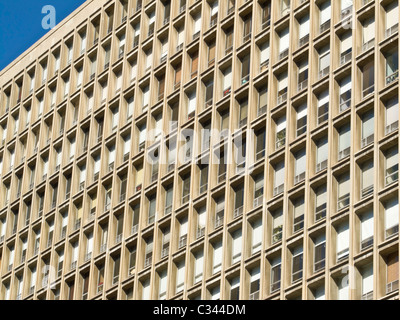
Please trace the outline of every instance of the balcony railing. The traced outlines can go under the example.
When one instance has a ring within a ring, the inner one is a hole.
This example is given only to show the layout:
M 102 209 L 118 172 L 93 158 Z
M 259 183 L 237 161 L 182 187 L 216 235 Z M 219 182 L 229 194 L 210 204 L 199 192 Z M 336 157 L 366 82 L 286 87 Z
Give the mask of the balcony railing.
M 361 142 L 361 148 L 363 148 L 369 145 L 374 142 L 374 134 L 371 135 L 367 137 L 362 139 Z
M 387 38 L 391 36 L 397 32 L 398 30 L 398 24 L 396 24 L 386 30 L 385 33 L 385 37 Z
M 314 263 L 314 272 L 317 272 L 323 269 L 324 267 L 325 269 L 325 259 L 321 259 L 321 260 Z
M 245 43 L 251 39 L 251 32 L 249 33 L 244 35 L 243 38 L 243 43 Z
M 385 127 L 385 135 L 387 135 L 398 129 L 398 121 L 396 121 L 390 124 Z
M 283 193 L 284 189 L 284 184 L 281 185 L 276 187 L 274 187 L 273 192 L 273 196 L 275 196 L 279 194 Z
M 197 32 L 193 34 L 192 39 L 193 41 L 199 38 L 200 36 L 200 31 L 197 31 Z
M 352 52 L 350 50 L 350 52 L 342 54 L 340 60 L 340 65 L 343 65 L 350 61 L 352 56 Z
M 122 240 L 122 235 L 123 237 L 122 233 L 120 234 L 118 234 L 115 239 L 115 243 L 117 244 L 121 242 Z
M 178 249 L 180 249 L 186 246 L 187 242 L 187 235 L 184 235 L 180 237 L 179 240 L 178 245 Z
M 316 165 L 316 173 L 317 173 L 327 168 L 327 164 L 328 160 L 325 160 L 321 162 Z
M 350 200 L 350 194 L 347 194 L 342 196 L 338 198 L 337 206 L 338 210 L 340 210 L 348 206 L 349 206 Z
M 361 241 L 360 248 L 361 246 L 361 251 L 366 249 L 372 246 L 373 244 L 373 236 L 370 237 Z
M 287 102 L 287 92 L 286 92 L 282 94 L 277 97 L 277 104 L 279 105 L 285 102 L 286 100 Z
M 399 225 L 395 225 L 395 226 L 389 228 L 385 230 L 385 239 L 387 239 L 398 234 L 399 230 Z
M 366 293 L 362 295 L 361 300 L 373 300 L 373 291 Z
M 320 26 L 320 34 L 324 32 L 330 28 L 331 21 L 329 20 L 327 21 Z
M 298 270 L 300 271 L 297 271 L 293 273 L 292 274 L 292 283 L 296 282 L 302 279 L 303 275 L 303 270 Z
M 253 293 L 250 293 L 249 300 L 259 300 L 259 291 L 257 291 Z
M 319 79 L 321 79 L 327 75 L 329 74 L 330 68 L 329 66 L 319 71 Z
M 285 49 L 284 51 L 280 52 L 278 56 L 278 60 L 281 60 L 287 57 L 289 53 L 289 49 Z
M 372 39 L 362 45 L 361 52 L 364 52 L 368 50 L 373 47 L 374 47 L 375 41 L 375 39 Z
M 265 61 L 260 64 L 260 68 L 259 72 L 261 73 L 267 70 L 268 69 L 269 61 L 269 60 L 267 60 Z
M 169 244 L 167 245 L 163 245 L 163 248 L 161 252 L 161 259 L 166 258 L 164 257 L 168 256 L 169 252 Z
M 301 47 L 308 43 L 309 41 L 309 39 L 310 35 L 308 34 L 299 39 L 299 47 Z
M 397 80 L 399 76 L 399 72 L 398 70 L 394 72 L 390 75 L 386 77 L 386 85 L 388 85 L 393 82 Z
M 138 232 L 138 224 L 134 225 L 133 225 L 131 229 L 131 234 L 134 234 Z
M 375 89 L 374 84 L 369 87 L 365 89 L 363 89 L 362 93 L 362 97 L 364 98 L 373 93 Z
M 364 187 L 361 191 L 361 198 L 367 197 L 368 195 L 372 194 L 374 190 L 374 186 L 372 185 L 370 186 L 369 186 L 365 188 Z
M 233 217 L 234 219 L 238 217 L 243 215 L 243 206 L 236 208 L 234 211 Z
M 297 91 L 299 92 L 307 88 L 308 84 L 308 79 L 307 79 L 305 80 L 304 80 L 298 84 L 298 86 Z
M 99 249 L 99 253 L 102 253 L 106 251 L 107 247 L 107 243 L 102 243 L 104 244 L 101 244 Z
M 321 205 L 316 208 L 315 219 L 316 222 L 324 218 L 325 218 L 326 214 L 326 203 Z
M 386 285 L 386 294 L 388 294 L 399 289 L 399 280 L 396 280 L 391 282 Z
M 395 182 L 398 181 L 398 170 L 395 171 L 386 175 L 385 178 L 385 186 L 386 186 Z
M 340 150 L 338 154 L 338 161 L 339 161 L 343 159 L 350 155 L 350 147 L 347 148 L 343 150 Z
M 218 227 L 222 226 L 224 218 L 224 212 L 223 210 L 219 212 L 216 215 L 215 225 L 215 229 L 220 228 Z
M 201 227 L 203 228 L 197 228 L 196 237 L 198 239 L 204 236 L 205 234 L 205 227 Z
M 304 215 L 302 215 L 294 219 L 293 230 L 294 233 L 303 229 L 304 225 Z
M 348 258 L 349 254 L 349 248 L 345 248 L 347 249 L 342 250 L 336 254 L 337 262 L 339 262 Z
M 281 280 L 277 281 L 273 283 L 271 283 L 270 288 L 270 290 L 271 294 L 281 289 L 280 288 L 281 281 L 279 281 Z
M 259 206 L 263 205 L 263 196 L 260 196 L 256 198 L 253 201 L 253 208 L 255 208 Z
M 304 172 L 300 174 L 295 176 L 294 179 L 294 183 L 295 185 L 299 183 L 304 180 L 305 180 L 305 172 Z

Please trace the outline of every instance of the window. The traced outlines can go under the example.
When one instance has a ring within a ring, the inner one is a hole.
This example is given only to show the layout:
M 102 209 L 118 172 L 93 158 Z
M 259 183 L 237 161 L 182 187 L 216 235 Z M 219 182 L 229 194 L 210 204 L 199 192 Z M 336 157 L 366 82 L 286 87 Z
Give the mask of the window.
M 240 278 L 238 277 L 236 277 L 230 281 L 230 296 L 229 300 L 239 300 L 240 286 Z
M 304 196 L 301 196 L 293 201 L 293 233 L 297 232 L 303 229 L 304 225 Z
M 316 173 L 317 173 L 323 170 L 327 167 L 328 157 L 328 138 L 325 136 L 316 142 L 317 151 L 316 164 Z
M 177 293 L 183 290 L 184 286 L 185 274 L 185 262 L 184 260 L 180 262 L 179 262 L 176 267 L 177 267 L 176 280 L 176 293 Z
M 308 82 L 308 61 L 301 61 L 298 65 L 298 91 L 302 91 L 303 89 L 307 88 Z
M 349 253 L 349 224 L 350 223 L 346 222 L 337 227 L 336 230 L 337 235 L 336 236 L 336 252 L 337 262 L 347 258 Z
M 242 247 L 242 231 L 243 230 L 239 229 L 232 233 L 232 265 L 240 261 L 241 257 Z
M 223 96 L 225 96 L 230 93 L 231 89 L 232 75 L 232 67 L 230 66 L 224 70 L 223 73 Z
M 374 265 L 370 264 L 362 268 L 361 273 L 360 271 L 362 278 L 362 295 L 361 299 L 364 300 L 372 300 L 373 296 L 373 266 Z
M 398 148 L 399 147 L 395 146 L 386 151 L 385 154 L 385 186 L 386 186 L 398 180 Z
M 347 76 L 342 80 L 340 82 L 340 94 L 339 101 L 340 99 L 339 112 L 346 111 L 349 107 L 350 109 L 351 101 L 351 89 L 352 85 L 351 80 L 351 76 Z
M 225 47 L 225 53 L 226 55 L 232 52 L 233 44 L 233 28 L 229 28 L 226 32 Z
M 309 42 L 309 38 L 310 24 L 309 14 L 308 14 L 304 16 L 299 20 L 299 47 L 303 46 L 304 45 Z
M 163 271 L 159 273 L 159 297 L 158 295 L 159 300 L 162 300 L 166 298 L 167 284 L 167 270 L 163 270 Z
M 269 62 L 270 54 L 270 50 L 269 41 L 265 42 L 260 46 L 260 72 L 264 72 L 267 68 Z
M 375 21 L 374 16 L 363 21 L 362 25 L 363 27 L 362 32 L 363 30 L 363 42 L 362 51 L 366 51 L 374 45 L 375 33 Z
M 249 81 L 250 69 L 250 57 L 251 56 L 247 55 L 241 59 L 241 86 Z
M 318 95 L 317 114 L 317 125 L 319 125 L 328 120 L 329 112 L 329 94 L 327 89 L 320 94 Z
M 192 79 L 197 76 L 198 72 L 198 57 L 198 52 L 197 52 L 191 56 L 191 77 Z
M 397 130 L 398 126 L 399 113 L 398 108 L 398 97 L 396 97 L 391 99 L 385 103 L 385 135 L 389 134 L 394 131 Z
M 278 85 L 277 104 L 279 105 L 287 101 L 288 80 L 288 75 L 287 71 L 285 71 L 278 76 Z
M 193 16 L 194 23 L 193 36 L 193 40 L 197 39 L 198 38 L 200 34 L 201 24 L 201 16 L 202 15 L 198 14 L 194 17 Z
M 374 81 L 375 83 L 374 74 L 374 61 L 371 61 L 367 63 L 362 67 L 362 98 L 364 98 L 370 94 L 374 92 Z
M 303 273 L 303 248 L 304 247 L 300 246 L 295 248 L 292 252 L 292 274 L 291 278 L 292 282 L 293 283 L 302 279 Z
M 374 226 L 374 220 L 373 222 L 374 217 L 372 208 L 367 211 L 360 216 L 361 229 L 360 227 L 360 243 L 361 243 L 360 247 L 361 251 L 371 246 L 372 246 L 373 242 Z
M 399 276 L 399 272 L 398 270 L 399 266 L 398 257 L 398 252 L 394 252 L 394 253 L 389 254 L 386 259 L 387 268 L 386 273 L 386 293 L 389 293 L 397 289 L 398 289 Z
M 222 248 L 222 243 L 223 242 L 219 241 L 212 245 L 213 249 L 213 274 L 215 274 L 221 271 L 222 265 L 222 257 L 223 253 Z
M 294 178 L 294 183 L 295 185 L 305 179 L 306 163 L 306 150 L 302 149 L 295 154 L 295 159 Z
M 204 258 L 203 251 L 200 251 L 195 254 L 194 274 L 194 283 L 196 283 L 202 280 L 203 276 L 203 264 Z
M 385 55 L 386 63 L 386 85 L 387 85 L 398 79 L 398 50 L 399 49 L 395 48 L 386 53 Z
M 369 195 L 373 192 L 374 186 L 374 170 L 373 159 L 371 159 L 361 164 L 361 198 L 363 198 Z
M 330 49 L 329 45 L 325 45 L 319 52 L 319 78 L 323 78 L 324 77 L 329 73 L 330 67 Z
M 283 192 L 284 190 L 285 173 L 284 172 L 285 167 L 284 166 L 284 161 L 280 162 L 274 166 L 274 185 L 273 194 L 274 196 L 279 194 Z
M 273 244 L 281 240 L 282 239 L 283 227 L 283 213 L 282 209 L 279 209 L 272 213 L 272 244 Z
M 260 251 L 261 250 L 262 242 L 262 219 L 260 218 L 251 223 L 252 233 L 252 248 L 251 253 L 254 254 Z
M 337 178 L 338 186 L 337 184 L 338 190 L 338 198 L 337 209 L 338 211 L 345 208 L 349 206 L 350 198 L 350 178 L 349 173 L 345 173 L 343 174 Z
M 325 268 L 325 253 L 326 247 L 325 238 L 325 234 L 324 234 L 317 237 L 314 242 L 314 272 L 317 272 Z
M 399 214 L 398 199 L 396 198 L 394 199 L 389 200 L 384 204 L 385 222 L 385 237 L 386 239 L 394 235 L 398 234 L 399 218 Z
M 289 47 L 289 28 L 287 28 L 282 31 L 282 32 L 279 33 L 279 60 L 283 59 L 284 58 L 288 55 Z
M 339 137 L 338 162 L 339 161 L 350 155 L 350 147 L 351 137 L 350 124 L 345 124 L 347 125 L 344 125 L 338 129 Z
M 281 257 L 277 257 L 271 261 L 271 272 L 270 289 L 270 293 L 273 293 L 280 289 L 281 277 Z
M 325 31 L 330 28 L 331 12 L 331 4 L 330 0 L 322 3 L 320 7 L 320 33 L 324 32 Z
M 340 41 L 341 39 L 340 48 L 340 65 L 342 65 L 350 61 L 352 56 L 352 31 L 348 31 L 341 36 Z
M 374 142 L 374 110 L 370 110 L 362 115 L 361 119 L 362 121 L 361 143 L 361 148 L 362 148 Z
M 299 136 L 306 132 L 307 122 L 307 106 L 308 105 L 304 104 L 297 108 L 297 132 L 296 130 L 297 136 Z
M 349 298 L 349 281 L 348 276 L 341 277 L 343 278 L 338 279 L 338 295 L 337 300 L 348 300 Z
M 276 120 L 276 149 L 278 149 L 285 145 L 286 139 L 286 116 L 284 116 Z
M 243 42 L 244 42 L 248 41 L 251 37 L 251 24 L 252 20 L 251 19 L 251 15 L 249 15 L 245 17 L 243 23 Z
M 388 37 L 395 33 L 398 29 L 399 14 L 398 1 L 396 0 L 386 6 L 385 10 L 386 12 L 386 37 Z
M 327 192 L 326 184 L 319 187 L 315 190 L 315 222 L 316 222 L 324 218 L 325 218 L 326 214 Z

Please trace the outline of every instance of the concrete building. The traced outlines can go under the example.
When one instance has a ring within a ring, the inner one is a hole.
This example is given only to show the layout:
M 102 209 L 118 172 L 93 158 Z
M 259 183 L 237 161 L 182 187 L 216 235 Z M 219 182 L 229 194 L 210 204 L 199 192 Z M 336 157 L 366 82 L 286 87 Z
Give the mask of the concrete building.
M 0 73 L 0 299 L 398 299 L 399 264 L 398 103 L 399 0 L 256 0 L 252 1 L 168 0 L 89 0 Z M 210 137 L 207 130 L 218 132 Z

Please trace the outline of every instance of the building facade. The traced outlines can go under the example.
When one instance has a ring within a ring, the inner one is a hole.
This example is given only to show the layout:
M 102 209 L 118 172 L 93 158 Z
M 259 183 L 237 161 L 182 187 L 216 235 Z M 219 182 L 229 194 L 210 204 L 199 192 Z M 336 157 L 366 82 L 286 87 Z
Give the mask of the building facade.
M 398 113 L 399 0 L 223 0 L 152 0 L 89 0 L 0 73 L 0 177 L 0 299 L 394 299 L 398 299 L 399 256 Z

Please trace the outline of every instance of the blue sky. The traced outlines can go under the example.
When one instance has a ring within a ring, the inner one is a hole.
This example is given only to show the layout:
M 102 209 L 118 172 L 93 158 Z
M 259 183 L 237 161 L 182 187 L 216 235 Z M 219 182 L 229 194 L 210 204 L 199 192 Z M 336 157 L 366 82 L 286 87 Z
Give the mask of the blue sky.
M 52 5 L 56 10 L 56 25 L 68 15 L 86 1 L 84 0 L 0 0 L 0 70 L 4 69 L 7 65 L 15 59 L 50 30 L 44 30 L 42 27 L 42 20 L 45 16 L 41 12 L 44 5 Z

